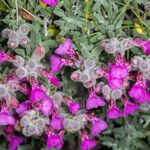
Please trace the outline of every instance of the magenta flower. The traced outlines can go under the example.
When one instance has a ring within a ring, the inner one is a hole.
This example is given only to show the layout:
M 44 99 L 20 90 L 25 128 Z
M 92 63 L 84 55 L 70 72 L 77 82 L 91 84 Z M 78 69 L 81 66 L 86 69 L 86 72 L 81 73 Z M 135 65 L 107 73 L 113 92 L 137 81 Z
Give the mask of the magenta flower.
M 48 79 L 48 80 L 50 83 L 58 88 L 60 87 L 60 82 L 59 81 L 49 70 L 45 69 L 41 69 L 40 71 L 41 75 Z
M 106 104 L 104 100 L 99 96 L 97 96 L 95 92 L 91 91 L 87 100 L 86 101 L 86 109 L 90 109 L 97 108 L 100 106 L 104 106 Z
M 28 101 L 25 102 L 21 103 L 20 103 L 18 108 L 16 108 L 16 112 L 20 115 L 21 115 L 25 112 L 29 110 L 30 106 Z
M 90 138 L 89 138 L 87 134 L 83 134 L 82 137 L 81 146 L 81 150 L 88 150 L 94 148 L 96 145 L 96 141 L 95 141 Z
M 53 112 L 52 119 L 50 122 L 51 127 L 54 129 L 59 130 L 63 128 L 63 120 L 62 119 L 58 114 L 54 113 Z
M 62 68 L 65 64 L 66 66 L 66 60 L 57 56 L 53 55 L 52 55 L 50 59 L 51 65 L 51 71 L 54 72 L 59 72 Z
M 76 114 L 80 108 L 80 103 L 78 102 L 73 102 L 72 100 L 72 102 L 68 104 L 69 110 L 72 114 Z
M 122 79 L 128 77 L 128 70 L 123 62 L 123 58 L 121 56 L 117 56 L 116 58 L 116 62 L 115 65 L 112 66 L 110 73 L 110 77 L 113 78 Z
M 7 60 L 15 60 L 13 58 L 1 50 L 0 51 L 0 63 L 2 63 Z
M 128 99 L 124 98 L 124 109 L 123 113 L 125 117 L 126 115 L 126 117 L 131 114 L 135 112 L 139 107 L 135 104 L 130 102 Z
M 108 79 L 108 83 L 111 89 L 115 90 L 118 89 L 122 88 L 123 84 L 123 80 L 121 79 L 113 78 L 109 77 Z
M 32 89 L 30 96 L 30 100 L 34 102 L 42 99 L 46 97 L 46 95 L 44 91 L 38 86 L 33 86 Z
M 137 39 L 133 40 L 135 45 L 142 48 L 144 53 L 146 54 L 150 54 L 150 41 L 144 41 L 140 39 Z
M 58 3 L 58 1 L 56 0 L 41 0 L 43 3 L 52 7 L 55 7 Z
M 145 100 L 146 96 L 146 92 L 145 88 L 144 83 L 141 82 L 143 81 L 138 80 L 137 81 L 131 88 L 128 93 L 130 97 L 134 98 L 136 102 L 143 102 L 147 100 Z
M 115 119 L 121 117 L 122 115 L 122 113 L 120 109 L 116 106 L 116 102 L 113 100 L 110 101 L 109 109 L 107 113 L 107 118 L 111 119 Z
M 55 51 L 56 54 L 63 55 L 74 56 L 75 52 L 73 49 L 72 41 L 70 39 L 66 39 L 63 44 L 60 45 Z
M 6 113 L 2 112 L 0 112 L 0 125 L 14 125 L 15 123 L 15 119 L 13 118 L 14 117 Z
M 48 77 L 48 79 L 50 83 L 58 88 L 60 87 L 60 83 L 58 79 L 52 74 L 51 73 Z
M 94 117 L 92 119 L 92 125 L 91 132 L 93 136 L 96 136 L 100 133 L 107 128 L 107 124 L 104 120 Z
M 52 114 L 53 110 L 53 104 L 52 99 L 51 99 L 47 97 L 43 99 L 41 103 L 41 107 L 40 108 L 42 112 L 45 116 L 48 116 Z
M 23 141 L 23 137 L 19 136 L 17 136 L 13 135 L 9 137 L 9 144 L 10 150 L 15 150 L 19 147 L 22 142 L 23 144 L 24 139 Z
M 56 135 L 52 133 L 48 135 L 47 143 L 47 147 L 50 148 L 55 148 L 59 150 L 62 148 L 63 144 L 63 139 L 62 135 L 56 134 L 58 135 Z

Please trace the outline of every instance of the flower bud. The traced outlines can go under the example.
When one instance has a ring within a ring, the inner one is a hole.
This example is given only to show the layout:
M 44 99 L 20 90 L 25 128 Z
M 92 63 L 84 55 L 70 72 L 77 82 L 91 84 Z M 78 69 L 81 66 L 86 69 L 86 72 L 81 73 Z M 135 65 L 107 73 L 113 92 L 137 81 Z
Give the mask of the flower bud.
M 110 95 L 111 90 L 109 86 L 108 85 L 104 85 L 102 88 L 102 93 L 105 97 L 106 96 Z
M 143 61 L 140 61 L 139 65 L 139 69 L 143 72 L 145 72 L 149 71 L 149 65 L 145 60 L 141 60 Z
M 10 34 L 10 33 L 13 31 L 7 28 L 3 30 L 2 33 L 2 37 L 6 39 L 8 39 Z
M 111 98 L 115 100 L 121 98 L 122 94 L 122 91 L 120 90 L 115 90 L 111 92 Z
M 57 92 L 55 92 L 52 97 L 52 98 L 55 104 L 56 103 L 60 105 L 62 103 L 63 97 L 61 93 Z
M 23 47 L 27 47 L 29 45 L 30 41 L 30 39 L 26 36 L 24 36 L 19 39 L 19 44 Z
M 27 127 L 29 123 L 29 121 L 28 117 L 24 116 L 25 117 L 22 117 L 20 121 L 20 125 L 23 127 Z
M 94 68 L 96 64 L 95 63 L 92 59 L 88 59 L 84 61 L 84 64 L 85 68 L 89 69 Z
M 33 59 L 38 59 L 38 60 L 42 59 L 45 55 L 45 47 L 41 45 L 37 45 L 34 52 L 32 56 Z
M 28 73 L 26 68 L 24 67 L 19 67 L 16 71 L 16 76 L 17 74 L 18 78 L 22 78 L 26 77 Z
M 14 64 L 16 67 L 20 67 L 24 65 L 25 61 L 24 58 L 18 55 L 15 56 L 16 62 L 14 62 Z
M 6 96 L 7 96 L 8 92 L 7 87 L 1 84 L 0 85 L 0 98 L 2 98 Z
M 74 71 L 71 75 L 71 80 L 76 81 L 79 79 L 79 72 L 78 71 Z
M 113 45 L 109 43 L 109 45 L 108 43 L 105 47 L 105 51 L 109 54 L 113 54 L 116 53 L 117 49 L 113 46 L 111 46 Z
M 35 70 L 37 67 L 36 61 L 32 59 L 30 59 L 26 64 L 26 68 L 30 70 Z
M 27 35 L 29 32 L 29 26 L 26 24 L 24 24 L 20 26 L 18 30 L 19 34 L 22 35 Z
M 90 80 L 90 76 L 89 76 L 88 72 L 84 72 L 80 74 L 79 75 L 79 81 L 84 83 L 89 81 Z
M 9 39 L 7 43 L 9 49 L 10 48 L 14 48 L 18 47 L 19 43 L 19 40 L 17 39 Z
M 123 39 L 120 43 L 121 50 L 122 49 L 127 50 L 128 49 L 132 47 L 133 47 L 134 44 L 133 43 L 131 38 L 127 38 Z

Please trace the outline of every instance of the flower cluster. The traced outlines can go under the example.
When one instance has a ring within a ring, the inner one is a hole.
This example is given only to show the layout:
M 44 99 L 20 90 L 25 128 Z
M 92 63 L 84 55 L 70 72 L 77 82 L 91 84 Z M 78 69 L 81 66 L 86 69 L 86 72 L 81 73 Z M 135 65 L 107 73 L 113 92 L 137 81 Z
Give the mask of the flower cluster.
M 28 35 L 30 29 L 28 25 L 26 24 L 22 24 L 24 25 L 21 25 L 17 31 L 13 31 L 13 30 L 7 28 L 2 31 L 2 37 L 6 39 L 8 39 L 7 46 L 8 44 L 8 48 L 15 48 L 19 46 L 20 45 L 23 47 L 27 47 L 29 45 L 30 41 L 30 40 L 27 35 Z
M 128 49 L 134 46 L 142 47 L 146 55 L 149 51 L 148 46 L 150 41 L 143 41 L 139 39 L 134 39 L 128 38 L 120 41 L 116 39 L 104 41 L 102 43 L 103 47 L 108 54 L 113 54 L 115 57 L 115 61 L 103 66 L 97 65 L 98 59 L 84 59 L 74 50 L 72 40 L 67 39 L 56 49 L 54 54 L 50 57 L 50 69 L 47 69 L 41 62 L 45 55 L 45 48 L 41 45 L 37 45 L 32 55 L 28 60 L 18 55 L 14 56 L 1 50 L 0 53 L 0 63 L 7 61 L 11 62 L 14 66 L 10 71 L 8 75 L 4 76 L 0 84 L 0 125 L 5 127 L 2 129 L 5 135 L 7 135 L 11 150 L 14 150 L 25 141 L 23 137 L 38 136 L 46 135 L 47 148 L 51 148 L 62 149 L 63 143 L 63 136 L 68 132 L 72 133 L 77 132 L 81 135 L 81 150 L 88 150 L 96 146 L 95 136 L 97 136 L 106 129 L 108 125 L 102 117 L 98 117 L 93 113 L 92 109 L 99 109 L 104 106 L 107 110 L 106 119 L 114 119 L 122 117 L 126 117 L 132 114 L 139 109 L 143 109 L 144 105 L 150 103 L 150 94 L 148 90 L 149 78 L 149 58 L 145 59 L 141 57 L 135 56 L 131 61 L 127 61 L 122 54 Z M 70 76 L 71 80 L 77 82 L 81 82 L 88 92 L 85 104 L 85 108 L 76 100 L 57 90 L 61 86 L 59 80 L 55 77 L 54 73 L 59 73 L 66 66 L 74 69 Z M 17 92 L 25 95 L 25 99 L 18 99 Z M 48 82 L 57 88 L 53 91 L 49 86 Z M 17 132 L 21 132 L 23 136 L 17 136 Z M 114 50 L 112 51 L 108 51 L 108 47 Z M 6 31 L 1 33 L 6 36 Z M 89 128 L 91 130 L 85 130 Z M 28 31 L 26 33 L 27 36 Z

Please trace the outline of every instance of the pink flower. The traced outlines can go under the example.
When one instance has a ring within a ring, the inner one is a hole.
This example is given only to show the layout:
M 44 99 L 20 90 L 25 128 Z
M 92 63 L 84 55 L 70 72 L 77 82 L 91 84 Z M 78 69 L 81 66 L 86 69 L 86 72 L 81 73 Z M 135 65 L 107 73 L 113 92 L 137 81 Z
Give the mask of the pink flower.
M 110 87 L 110 88 L 114 90 L 119 89 L 123 87 L 123 80 L 121 79 L 113 78 L 109 77 L 108 79 L 108 83 Z
M 0 112 L 0 125 L 8 125 L 12 124 L 13 126 L 15 123 L 15 119 L 13 118 L 14 117 L 6 113 Z
M 113 100 L 110 101 L 109 109 L 107 113 L 107 118 L 111 119 L 115 119 L 121 117 L 122 115 L 122 113 L 120 109 L 116 106 L 116 102 Z
M 72 102 L 68 104 L 69 110 L 72 114 L 76 114 L 80 108 L 80 103 L 78 102 L 73 102 L 72 100 Z
M 63 128 L 63 120 L 62 119 L 58 114 L 54 113 L 53 112 L 52 119 L 50 122 L 51 127 L 54 129 L 59 130 Z
M 104 106 L 106 104 L 104 100 L 99 96 L 97 96 L 95 92 L 91 91 L 87 100 L 86 101 L 86 109 L 90 109 L 97 108 L 100 106 Z
M 30 100 L 34 102 L 42 99 L 46 97 L 46 95 L 44 91 L 38 86 L 33 86 L 32 89 L 30 96 Z
M 149 100 L 147 99 L 148 97 L 147 98 L 148 95 L 145 88 L 145 83 L 144 85 L 143 80 L 139 79 L 137 79 L 137 81 L 131 88 L 128 93 L 130 97 L 134 98 L 136 102 L 145 102 Z
M 115 90 L 118 89 L 122 88 L 123 84 L 123 79 L 121 78 L 113 78 L 111 77 L 109 72 L 108 69 L 104 68 L 100 69 L 103 70 L 100 72 L 103 72 L 103 76 L 106 78 L 111 89 Z
M 41 103 L 41 107 L 40 108 L 42 112 L 45 116 L 48 116 L 52 114 L 53 110 L 53 104 L 52 99 L 51 99 L 47 97 L 43 99 Z
M 140 39 L 136 39 L 134 40 L 133 40 L 135 45 L 142 48 L 145 54 L 150 54 L 150 41 L 144 41 Z
M 59 56 L 52 55 L 50 59 L 51 65 L 51 71 L 54 72 L 59 72 L 62 68 L 62 67 L 66 65 L 67 66 L 72 66 L 73 65 L 73 61 L 70 59 L 66 59 L 58 57 Z
M 20 103 L 18 108 L 16 108 L 16 112 L 21 115 L 25 112 L 29 110 L 30 106 L 28 101 L 22 103 Z
M 96 145 L 96 141 L 95 141 L 90 138 L 89 138 L 87 134 L 83 134 L 82 137 L 81 146 L 81 150 L 89 150 L 95 147 Z
M 73 100 L 66 97 L 64 97 L 63 101 L 64 99 L 64 101 L 67 105 L 69 109 L 69 110 L 72 114 L 76 114 L 78 111 L 80 107 L 80 103 L 78 102 L 74 102 Z
M 60 82 L 59 81 L 49 70 L 45 69 L 41 69 L 40 71 L 41 75 L 48 79 L 48 80 L 50 83 L 58 88 L 60 87 Z
M 56 0 L 41 0 L 43 3 L 52 7 L 55 7 L 58 3 L 58 1 Z
M 65 64 L 66 66 L 66 60 L 57 56 L 53 55 L 52 55 L 50 59 L 51 64 L 51 68 L 52 72 L 59 72 L 62 68 Z
M 49 134 L 48 136 L 47 143 L 47 147 L 50 148 L 55 148 L 60 150 L 62 148 L 63 144 L 63 139 L 62 135 L 56 134 L 58 135 L 51 133 L 53 134 Z
M 9 144 L 10 150 L 15 150 L 19 147 L 22 142 L 23 144 L 23 137 L 19 136 L 17 136 L 13 135 L 9 137 Z
M 0 51 L 0 63 L 2 63 L 7 60 L 15 60 L 13 58 L 1 50 Z
M 128 115 L 133 113 L 139 108 L 136 104 L 132 103 L 126 98 L 124 98 L 124 113 L 123 111 L 124 116 L 128 116 Z
M 63 55 L 74 56 L 75 53 L 73 49 L 72 41 L 70 39 L 66 39 L 63 44 L 60 45 L 55 51 L 56 54 Z
M 107 128 L 107 124 L 104 120 L 94 117 L 92 119 L 92 125 L 91 132 L 93 136 L 96 136 L 100 133 Z
M 128 71 L 124 63 L 123 62 L 123 58 L 121 56 L 117 56 L 116 58 L 116 62 L 115 65 L 112 66 L 110 73 L 110 77 L 113 78 L 122 79 L 128 77 Z

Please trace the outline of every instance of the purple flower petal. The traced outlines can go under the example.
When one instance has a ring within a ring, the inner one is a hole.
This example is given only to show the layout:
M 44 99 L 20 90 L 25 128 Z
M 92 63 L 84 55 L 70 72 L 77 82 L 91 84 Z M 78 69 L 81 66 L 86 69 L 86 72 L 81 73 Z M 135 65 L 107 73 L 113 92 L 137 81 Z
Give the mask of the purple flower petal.
M 56 54 L 63 55 L 67 55 L 72 56 L 74 53 L 73 49 L 72 42 L 70 39 L 66 39 L 63 44 L 60 45 L 55 51 Z
M 37 86 L 33 88 L 32 89 L 30 96 L 30 100 L 34 102 L 38 100 L 40 100 L 46 97 L 46 96 L 45 92 L 39 87 Z
M 25 112 L 28 111 L 30 106 L 28 102 L 24 102 L 18 105 L 20 106 L 17 108 L 16 107 L 16 112 L 21 115 Z
M 62 119 L 58 114 L 54 113 L 52 116 L 52 120 L 50 122 L 51 127 L 54 129 L 59 130 L 63 128 L 63 120 Z
M 62 137 L 61 135 L 55 135 L 51 134 L 49 135 L 48 136 L 47 143 L 47 147 L 50 148 L 52 148 L 61 149 L 63 144 Z
M 54 72 L 59 72 L 65 64 L 66 64 L 65 59 L 59 57 L 54 55 L 52 55 L 50 59 L 51 65 L 51 71 Z
M 95 92 L 91 91 L 87 100 L 86 101 L 86 109 L 90 109 L 97 108 L 100 106 L 104 106 L 106 104 L 104 100 L 99 96 L 97 96 Z
M 56 0 L 41 0 L 43 3 L 52 7 L 55 7 L 58 3 L 58 1 Z
M 19 147 L 22 142 L 23 144 L 23 137 L 19 136 L 14 136 L 14 135 L 10 137 L 9 138 L 9 142 L 10 150 L 15 150 Z
M 44 115 L 47 116 L 51 115 L 53 111 L 53 104 L 52 99 L 48 98 L 44 98 L 42 102 L 41 103 L 41 110 Z
M 10 124 L 14 125 L 15 124 L 15 120 L 11 115 L 4 113 L 1 112 L 0 115 L 0 125 L 10 125 Z
M 93 140 L 89 138 L 84 138 L 86 139 L 82 139 L 81 148 L 81 150 L 88 150 L 94 148 L 96 145 L 96 141 Z
M 80 103 L 78 102 L 71 102 L 69 105 L 69 110 L 72 114 L 76 114 L 80 108 Z
M 112 100 L 110 103 L 109 109 L 107 113 L 107 118 L 111 119 L 115 119 L 121 117 L 122 116 L 122 112 L 121 111 L 116 105 L 115 101 Z
M 107 128 L 107 124 L 104 120 L 96 118 L 95 117 L 92 121 L 92 125 L 91 132 L 93 136 L 96 136 L 100 133 Z
M 128 100 L 125 100 L 124 105 L 124 113 L 123 111 L 124 116 L 128 116 L 128 115 L 133 113 L 139 108 L 136 104 L 132 103 Z

